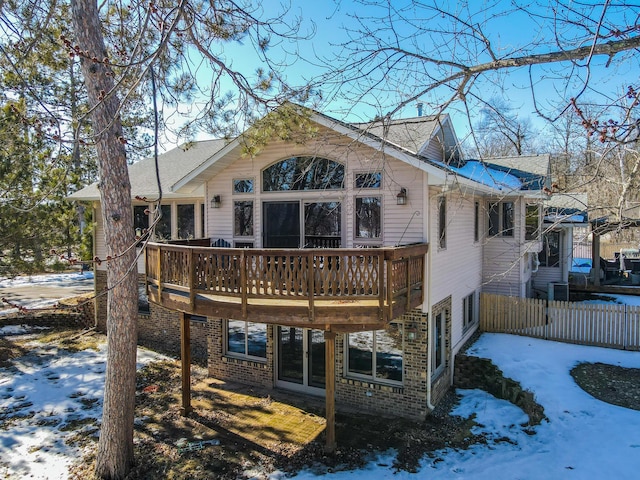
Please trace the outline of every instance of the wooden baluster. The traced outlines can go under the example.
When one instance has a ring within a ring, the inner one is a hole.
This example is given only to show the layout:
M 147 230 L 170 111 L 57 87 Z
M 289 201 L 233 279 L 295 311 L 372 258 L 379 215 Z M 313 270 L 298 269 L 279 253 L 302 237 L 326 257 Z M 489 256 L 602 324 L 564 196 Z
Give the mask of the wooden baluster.
M 162 286 L 163 282 L 162 273 L 162 247 L 158 245 L 158 249 L 157 256 L 158 254 L 157 263 L 158 286 L 158 297 L 159 301 L 161 301 L 162 295 Z
M 196 252 L 192 249 L 188 249 L 187 254 L 189 269 L 189 292 L 190 312 L 195 313 L 196 288 Z
M 242 319 L 245 320 L 247 319 L 247 313 L 248 291 L 249 287 L 247 277 L 247 257 L 246 259 L 245 249 L 243 249 L 240 254 L 240 284 L 242 308 Z

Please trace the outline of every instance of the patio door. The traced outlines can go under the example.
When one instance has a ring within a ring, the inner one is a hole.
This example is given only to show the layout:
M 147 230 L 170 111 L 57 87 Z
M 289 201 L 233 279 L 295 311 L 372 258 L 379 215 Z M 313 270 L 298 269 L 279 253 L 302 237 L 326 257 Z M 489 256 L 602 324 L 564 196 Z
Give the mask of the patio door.
M 336 201 L 314 202 L 288 201 L 263 202 L 263 248 L 341 248 L 341 203 Z M 303 211 L 303 218 L 300 217 Z
M 325 344 L 323 331 L 283 326 L 277 328 L 277 372 L 276 385 L 283 388 L 318 395 L 324 395 L 325 381 Z
M 263 202 L 263 248 L 300 248 L 300 201 L 279 201 L 277 202 Z

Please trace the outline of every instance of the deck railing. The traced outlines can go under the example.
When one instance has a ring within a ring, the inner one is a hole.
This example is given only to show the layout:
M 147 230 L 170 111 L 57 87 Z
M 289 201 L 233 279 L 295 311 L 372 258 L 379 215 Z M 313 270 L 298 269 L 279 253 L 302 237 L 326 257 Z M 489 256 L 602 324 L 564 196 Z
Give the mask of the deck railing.
M 202 295 L 222 301 L 226 298 L 238 306 L 240 315 L 246 318 L 247 306 L 254 300 L 274 299 L 281 302 L 305 300 L 311 319 L 315 314 L 315 303 L 324 300 L 352 301 L 375 300 L 382 319 L 390 320 L 400 311 L 405 312 L 423 302 L 424 256 L 429 245 L 419 244 L 401 247 L 341 249 L 255 249 L 219 248 L 150 243 L 146 249 L 147 280 L 149 285 L 157 289 L 157 299 L 162 299 L 162 292 L 176 292 L 188 298 L 189 310 L 195 312 L 195 304 Z

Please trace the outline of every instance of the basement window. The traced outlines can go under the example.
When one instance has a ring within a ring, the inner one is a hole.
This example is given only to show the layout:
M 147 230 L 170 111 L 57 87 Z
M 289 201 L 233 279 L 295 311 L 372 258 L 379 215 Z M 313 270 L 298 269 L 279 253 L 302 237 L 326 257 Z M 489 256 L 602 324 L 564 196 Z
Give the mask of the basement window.
M 399 323 L 391 323 L 386 330 L 359 332 L 348 334 L 346 340 L 347 346 L 346 350 L 347 356 L 347 375 L 356 378 L 374 381 L 382 383 L 402 384 L 403 378 L 403 325 Z
M 226 353 L 229 356 L 261 361 L 266 360 L 267 335 L 266 324 L 257 323 L 238 320 L 226 320 Z

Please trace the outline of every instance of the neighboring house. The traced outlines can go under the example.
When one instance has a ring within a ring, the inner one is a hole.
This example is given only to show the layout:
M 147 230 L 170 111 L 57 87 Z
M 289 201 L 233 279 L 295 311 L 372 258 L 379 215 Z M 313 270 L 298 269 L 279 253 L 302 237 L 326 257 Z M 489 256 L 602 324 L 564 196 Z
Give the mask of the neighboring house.
M 329 390 L 340 405 L 422 420 L 452 384 L 454 356 L 477 329 L 480 291 L 526 296 L 531 291 L 532 259 L 540 249 L 541 204 L 548 181 L 549 156 L 479 161 L 462 159 L 450 118 L 446 115 L 350 125 L 313 111 L 299 109 L 305 132 L 294 129 L 281 136 L 273 135 L 257 148 L 249 148 L 253 130 L 228 143 L 199 142 L 186 149 L 177 149 L 160 156 L 160 171 L 169 170 L 163 189 L 172 226 L 160 229 L 162 238 L 206 237 L 216 248 L 151 244 L 147 249 L 150 312 L 141 316 L 140 339 L 178 346 L 180 312 L 200 315 L 191 325 L 193 341 L 206 340 L 209 371 L 213 377 L 322 396 Z M 130 167 L 134 195 L 146 195 L 152 208 L 154 168 L 148 159 Z M 91 186 L 73 195 L 72 199 L 98 201 L 97 189 Z M 96 287 L 100 292 L 105 282 L 104 267 L 97 266 Z M 97 325 L 105 323 L 104 302 L 97 302 Z M 102 255 L 101 223 L 98 215 L 96 255 Z M 147 205 L 136 202 L 136 217 Z M 136 225 L 144 229 L 142 216 Z
M 574 268 L 584 276 L 584 283 L 591 267 L 584 267 L 584 262 L 590 262 L 590 258 L 581 258 L 579 265 L 574 262 L 574 233 L 578 228 L 582 232 L 586 231 L 589 226 L 587 207 L 587 193 L 555 193 L 544 202 L 543 232 L 542 237 L 542 248 L 537 257 L 537 268 L 533 276 L 535 296 L 558 300 L 568 300 L 568 292 L 569 276 Z

